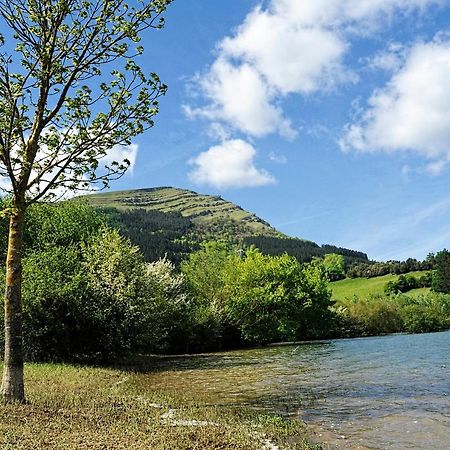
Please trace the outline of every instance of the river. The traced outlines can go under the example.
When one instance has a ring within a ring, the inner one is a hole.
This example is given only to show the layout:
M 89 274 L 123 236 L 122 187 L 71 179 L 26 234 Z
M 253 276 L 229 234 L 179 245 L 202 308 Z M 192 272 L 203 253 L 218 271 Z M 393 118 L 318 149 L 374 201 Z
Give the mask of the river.
M 329 448 L 356 449 L 360 448 L 405 450 L 424 449 L 444 450 L 450 447 L 450 332 L 411 335 L 403 334 L 379 337 L 335 340 L 309 344 L 278 346 L 259 349 L 164 359 L 161 363 L 160 374 L 152 382 L 170 390 L 183 388 L 186 392 L 195 394 L 209 403 L 221 405 L 239 405 L 302 419 L 315 431 L 318 439 L 330 444 Z

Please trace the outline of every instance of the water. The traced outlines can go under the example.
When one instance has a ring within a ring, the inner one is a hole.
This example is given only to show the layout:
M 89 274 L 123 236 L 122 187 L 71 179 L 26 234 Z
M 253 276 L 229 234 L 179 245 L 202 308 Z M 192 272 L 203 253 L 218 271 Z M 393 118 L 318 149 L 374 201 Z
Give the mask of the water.
M 425 449 L 443 450 L 450 448 L 450 332 L 415 335 L 394 335 L 381 337 L 341 340 L 294 346 L 284 346 L 171 359 L 163 361 L 160 375 L 152 381 L 162 387 L 177 389 L 183 388 L 214 404 L 241 405 L 266 411 L 301 417 L 319 435 L 318 439 L 332 444 L 334 448 L 355 449 L 361 448 L 402 450 Z

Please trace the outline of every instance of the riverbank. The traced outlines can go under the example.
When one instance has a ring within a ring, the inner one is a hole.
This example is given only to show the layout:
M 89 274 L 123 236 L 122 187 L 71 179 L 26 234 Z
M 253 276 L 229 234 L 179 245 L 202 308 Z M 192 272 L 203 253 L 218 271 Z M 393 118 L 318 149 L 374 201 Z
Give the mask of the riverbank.
M 162 389 L 153 380 L 164 377 L 164 372 L 148 374 L 142 367 L 126 370 L 43 364 L 28 364 L 26 370 L 28 405 L 0 405 L 0 449 L 150 449 L 154 450 L 171 449 L 222 449 L 269 450 L 284 449 L 319 450 L 320 446 L 307 443 L 306 429 L 301 422 L 273 414 L 264 414 L 229 405 L 208 404 L 181 388 L 179 393 Z
M 279 415 L 284 418 L 299 419 L 307 424 L 314 440 L 323 443 L 323 449 L 359 449 L 376 448 L 421 450 L 425 448 L 439 450 L 447 446 L 450 427 L 448 415 L 448 369 L 450 332 L 424 334 L 400 334 L 377 337 L 333 340 L 302 345 L 288 345 L 206 354 L 157 357 L 134 362 L 144 369 L 150 363 L 155 369 L 140 381 L 164 393 L 179 392 L 183 389 L 204 405 L 218 405 L 222 408 L 240 407 L 259 413 Z

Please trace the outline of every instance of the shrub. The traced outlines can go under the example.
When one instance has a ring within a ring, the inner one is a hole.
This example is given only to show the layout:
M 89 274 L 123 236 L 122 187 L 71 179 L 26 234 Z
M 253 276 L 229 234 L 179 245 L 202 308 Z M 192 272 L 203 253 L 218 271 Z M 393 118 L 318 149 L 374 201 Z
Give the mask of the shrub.
M 331 303 L 324 266 L 313 265 L 301 265 L 295 258 L 285 255 L 273 257 L 264 255 L 254 248 L 239 252 L 233 251 L 225 245 L 216 243 L 206 245 L 181 266 L 194 293 L 198 297 L 202 312 L 209 316 L 209 322 L 216 325 L 215 334 L 221 334 L 229 340 L 238 338 L 250 343 L 262 343 L 308 337 L 313 338 L 321 336 L 328 329 L 332 314 L 328 309 Z
M 393 294 L 404 293 L 419 287 L 427 287 L 423 285 L 428 284 L 429 276 L 425 275 L 418 279 L 412 275 L 400 275 L 396 281 L 389 281 L 385 286 L 383 291 L 387 294 Z
M 188 291 L 184 274 L 177 273 L 174 264 L 164 257 L 163 259 L 155 262 L 145 264 L 143 276 L 145 288 L 145 309 L 146 321 L 141 344 L 141 348 L 146 351 L 188 351 L 194 341 L 195 329 L 195 305 L 192 296 Z
M 446 293 L 450 293 L 450 252 L 445 249 L 442 251 L 437 253 L 434 258 L 435 262 L 435 270 L 433 275 L 432 284 L 432 289 L 436 292 Z

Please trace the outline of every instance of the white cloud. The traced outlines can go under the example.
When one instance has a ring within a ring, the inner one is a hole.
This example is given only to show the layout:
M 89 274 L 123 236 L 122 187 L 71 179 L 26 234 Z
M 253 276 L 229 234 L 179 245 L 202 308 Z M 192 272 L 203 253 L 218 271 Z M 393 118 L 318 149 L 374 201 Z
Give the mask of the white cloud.
M 268 156 L 271 161 L 278 164 L 286 164 L 288 161 L 287 157 L 285 155 L 276 153 L 274 152 L 270 152 Z
M 133 173 L 139 147 L 137 144 L 131 143 L 130 145 L 126 145 L 118 144 L 114 146 L 108 151 L 106 156 L 101 159 L 102 164 L 110 164 L 115 161 L 115 162 L 122 163 L 126 160 L 128 160 L 130 164 L 128 170 L 131 175 Z
M 190 179 L 197 184 L 206 184 L 219 188 L 242 187 L 252 187 L 266 185 L 275 183 L 275 179 L 266 171 L 255 166 L 254 159 L 256 155 L 256 151 L 253 146 L 241 139 L 223 141 L 220 145 L 214 146 L 199 155 L 189 162 L 196 167 L 189 175 Z
M 215 139 L 222 141 L 229 139 L 231 134 L 230 135 L 231 131 L 229 128 L 222 124 L 218 122 L 213 122 L 209 125 L 208 134 L 209 136 Z
M 437 176 L 443 173 L 447 167 L 448 165 L 448 161 L 442 160 L 436 160 L 438 161 L 429 162 L 431 163 L 427 164 L 425 168 L 426 172 L 433 176 Z
M 295 0 L 272 0 L 272 6 L 273 10 L 286 17 L 290 17 L 303 24 L 313 24 L 317 23 L 327 26 L 350 26 L 353 30 L 358 29 L 359 32 L 363 32 L 367 27 L 374 28 L 385 25 L 385 20 L 397 12 L 402 13 L 409 13 L 415 10 L 423 10 L 431 5 L 437 5 L 444 4 L 446 0 L 305 0 L 301 1 Z
M 287 138 L 295 137 L 296 131 L 282 109 L 282 102 L 288 96 L 294 94 L 308 95 L 332 89 L 343 83 L 355 81 L 358 77 L 345 67 L 344 58 L 350 45 L 350 37 L 355 34 L 367 34 L 386 24 L 386 19 L 398 13 L 407 13 L 445 2 L 442 0 L 271 0 L 266 8 L 259 6 L 251 11 L 236 30 L 217 45 L 217 58 L 204 75 L 197 77 L 196 83 L 203 95 L 206 104 L 195 107 L 186 107 L 185 111 L 191 116 L 200 116 L 213 121 L 222 121 L 237 130 L 252 136 L 260 137 L 272 133 L 278 133 Z M 384 64 L 391 63 L 385 59 Z
M 433 164 L 429 166 L 428 171 L 435 174 L 442 171 L 450 157 L 450 41 L 436 40 L 432 42 L 416 44 L 410 51 L 403 65 L 393 76 L 389 83 L 382 89 L 375 91 L 368 101 L 367 107 L 360 120 L 347 126 L 346 134 L 341 141 L 341 147 L 345 150 L 353 149 L 362 152 L 370 152 L 383 151 L 388 153 L 413 151 L 433 161 Z
M 346 49 L 346 45 L 342 38 L 336 32 L 318 26 L 314 23 L 299 27 L 299 21 L 292 20 L 292 16 L 256 10 L 249 15 L 244 23 L 238 30 L 236 36 L 227 38 L 220 45 L 222 54 L 232 60 L 237 58 L 251 65 L 263 78 L 270 87 L 276 89 L 277 93 L 284 95 L 291 93 L 310 93 L 316 91 L 343 79 L 345 71 L 341 64 L 341 59 Z
M 198 81 L 205 95 L 210 101 L 209 105 L 204 108 L 192 109 L 187 109 L 189 115 L 193 116 L 198 115 L 213 121 L 221 120 L 230 125 L 250 135 L 259 137 L 269 133 L 277 132 L 289 138 L 295 135 L 288 120 L 284 118 L 281 109 L 273 104 L 275 93 L 267 84 L 261 76 L 251 65 L 247 64 L 236 66 L 224 58 L 219 58 L 212 66 L 206 76 Z
M 403 45 L 399 43 L 392 43 L 388 45 L 387 49 L 377 53 L 374 57 L 368 59 L 368 66 L 373 69 L 378 69 L 383 70 L 389 72 L 393 72 L 399 70 L 405 61 L 407 49 Z

